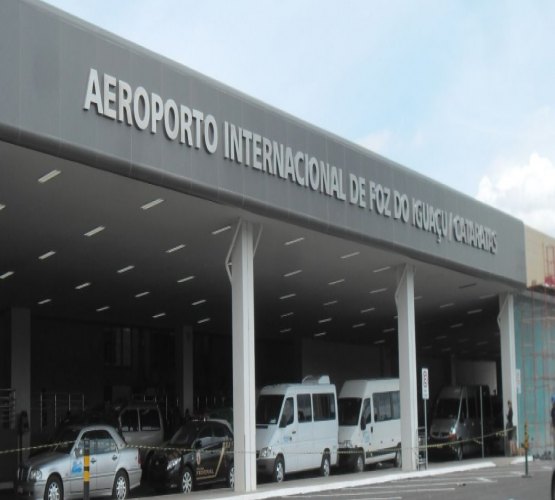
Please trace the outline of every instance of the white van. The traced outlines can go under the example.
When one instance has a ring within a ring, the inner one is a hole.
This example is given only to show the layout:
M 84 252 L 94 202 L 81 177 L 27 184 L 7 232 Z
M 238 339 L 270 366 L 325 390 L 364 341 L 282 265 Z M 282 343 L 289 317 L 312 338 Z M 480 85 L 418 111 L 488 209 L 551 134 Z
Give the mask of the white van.
M 401 466 L 401 436 L 399 379 L 370 379 L 366 380 L 350 380 L 345 382 L 341 390 L 338 401 L 339 409 L 339 466 L 348 467 L 356 471 L 362 471 L 366 464 L 393 460 L 396 466 Z
M 337 464 L 338 434 L 337 399 L 335 385 L 331 384 L 328 375 L 319 377 L 306 377 L 301 384 L 283 384 L 267 386 L 260 391 L 256 411 L 256 433 L 257 467 L 258 472 L 269 475 L 277 482 L 281 482 L 287 473 L 319 468 L 322 475 L 329 475 L 331 466 Z

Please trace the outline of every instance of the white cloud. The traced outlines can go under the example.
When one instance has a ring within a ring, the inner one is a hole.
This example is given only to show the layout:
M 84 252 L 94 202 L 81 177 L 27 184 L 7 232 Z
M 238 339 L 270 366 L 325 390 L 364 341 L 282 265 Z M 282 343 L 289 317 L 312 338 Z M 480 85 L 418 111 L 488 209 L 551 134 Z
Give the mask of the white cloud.
M 555 237 L 555 165 L 552 160 L 533 152 L 526 165 L 499 165 L 492 174 L 482 177 L 476 198 L 495 207 L 523 220 L 526 224 L 550 235 Z

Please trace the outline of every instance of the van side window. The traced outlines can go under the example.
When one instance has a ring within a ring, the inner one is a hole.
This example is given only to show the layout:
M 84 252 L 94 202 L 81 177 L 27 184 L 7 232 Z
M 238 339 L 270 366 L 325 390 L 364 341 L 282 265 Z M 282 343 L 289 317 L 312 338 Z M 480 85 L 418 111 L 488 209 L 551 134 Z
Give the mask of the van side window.
M 134 409 L 128 409 L 123 411 L 121 415 L 121 423 L 122 431 L 127 432 L 135 432 L 139 430 L 138 419 L 138 415 L 137 410 L 133 408 Z
M 310 394 L 297 394 L 298 423 L 308 422 L 312 422 L 312 414 L 311 399 Z
M 294 419 L 294 402 L 293 397 L 288 397 L 285 401 L 283 407 L 282 413 L 279 427 L 283 428 L 293 423 Z
M 367 424 L 371 423 L 372 418 L 371 409 L 371 400 L 370 398 L 366 398 L 363 403 L 363 407 L 361 417 L 361 423 L 364 422 Z
M 399 391 L 387 391 L 389 392 L 377 393 L 374 394 L 374 402 L 375 420 L 376 422 L 392 420 L 400 418 L 400 395 Z
M 333 420 L 336 418 L 335 399 L 333 392 L 326 394 L 314 394 L 312 395 L 314 414 L 314 421 L 318 421 Z
M 159 430 L 161 427 L 160 418 L 158 410 L 154 408 L 146 408 L 140 410 L 140 414 L 141 430 Z

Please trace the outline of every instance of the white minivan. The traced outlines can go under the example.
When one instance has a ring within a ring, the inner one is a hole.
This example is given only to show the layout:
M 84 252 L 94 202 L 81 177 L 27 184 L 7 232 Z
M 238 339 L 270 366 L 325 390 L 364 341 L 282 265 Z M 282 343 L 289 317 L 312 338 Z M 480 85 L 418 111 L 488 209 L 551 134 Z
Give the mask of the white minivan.
M 261 389 L 256 408 L 256 430 L 257 472 L 271 476 L 275 482 L 281 482 L 287 473 L 319 468 L 322 475 L 329 475 L 331 466 L 337 464 L 338 434 L 337 399 L 335 385 L 331 384 L 328 375 L 318 377 L 305 377 L 301 384 L 282 384 L 267 386 Z
M 340 392 L 338 403 L 339 407 L 339 465 L 361 472 L 367 464 L 393 460 L 396 466 L 401 466 L 401 436 L 399 379 L 369 379 L 367 380 L 349 380 L 345 382 Z

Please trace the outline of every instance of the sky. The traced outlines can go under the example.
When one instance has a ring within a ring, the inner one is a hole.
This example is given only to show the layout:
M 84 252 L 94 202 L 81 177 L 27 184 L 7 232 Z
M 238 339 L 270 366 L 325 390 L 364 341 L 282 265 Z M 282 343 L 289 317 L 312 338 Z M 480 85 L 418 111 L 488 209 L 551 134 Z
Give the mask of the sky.
M 47 0 L 51 4 L 133 42 L 165 56 L 306 121 L 366 147 L 398 163 L 519 218 L 527 224 L 555 238 L 555 2 L 551 0 L 121 0 Z

